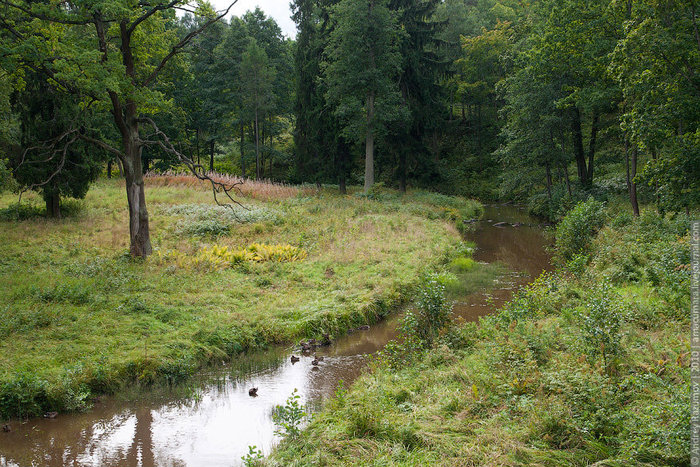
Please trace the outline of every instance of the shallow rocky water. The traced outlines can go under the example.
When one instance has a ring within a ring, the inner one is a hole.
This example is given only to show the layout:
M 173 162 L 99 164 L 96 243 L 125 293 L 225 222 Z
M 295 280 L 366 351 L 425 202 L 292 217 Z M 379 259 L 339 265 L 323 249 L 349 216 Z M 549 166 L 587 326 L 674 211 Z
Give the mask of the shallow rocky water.
M 277 440 L 271 416 L 274 406 L 284 403 L 296 388 L 302 400 L 312 411 L 335 392 L 341 380 L 346 387 L 361 374 L 368 356 L 379 350 L 394 337 L 398 316 L 363 331 L 356 331 L 335 341 L 331 346 L 319 349 L 317 354 L 325 357 L 318 367 L 311 365 L 312 356 L 302 356 L 299 362 L 291 363 L 289 349 L 276 349 L 266 353 L 241 357 L 231 364 L 200 374 L 188 386 L 172 393 L 143 394 L 124 400 L 115 398 L 101 400 L 87 413 L 58 416 L 54 419 L 35 419 L 23 422 L 12 421 L 10 432 L 0 432 L 0 466 L 224 466 L 239 465 L 249 446 L 254 445 L 268 453 Z M 482 262 L 501 262 L 509 269 L 488 292 L 476 292 L 455 303 L 454 314 L 472 322 L 495 309 L 511 297 L 515 290 L 549 267 L 550 258 L 545 249 L 547 239 L 537 221 L 513 206 L 488 206 L 483 218 L 466 237 L 478 246 L 473 258 Z M 258 397 L 249 396 L 248 389 L 258 387 Z M 494 226 L 504 221 L 507 226 Z

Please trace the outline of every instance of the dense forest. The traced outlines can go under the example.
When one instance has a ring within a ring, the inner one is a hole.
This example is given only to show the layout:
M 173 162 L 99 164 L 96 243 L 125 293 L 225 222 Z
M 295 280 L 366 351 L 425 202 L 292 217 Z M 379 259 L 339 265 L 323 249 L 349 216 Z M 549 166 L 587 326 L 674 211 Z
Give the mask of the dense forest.
M 237 16 L 204 0 L 0 0 L 0 422 L 0 465 L 200 465 L 205 458 L 218 465 L 378 465 L 688 465 L 692 359 L 690 335 L 692 220 L 700 211 L 700 6 L 696 0 L 293 0 L 289 8 L 298 33 L 291 39 L 261 7 Z

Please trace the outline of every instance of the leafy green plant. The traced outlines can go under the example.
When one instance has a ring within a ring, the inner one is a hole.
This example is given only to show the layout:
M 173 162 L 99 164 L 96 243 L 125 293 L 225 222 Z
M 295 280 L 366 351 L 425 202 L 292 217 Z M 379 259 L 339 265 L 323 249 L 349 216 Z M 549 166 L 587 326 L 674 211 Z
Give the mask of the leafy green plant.
M 451 306 L 448 302 L 445 293 L 445 286 L 441 283 L 438 275 L 434 274 L 430 274 L 423 279 L 418 289 L 415 301 L 416 308 L 415 317 L 415 332 L 424 347 L 431 347 L 440 331 L 444 329 L 450 322 L 451 314 Z
M 36 300 L 40 302 L 51 303 L 64 302 L 76 305 L 83 305 L 91 302 L 91 294 L 89 289 L 84 284 L 60 284 L 53 287 L 41 288 L 35 288 L 32 294 Z
M 277 405 L 273 411 L 272 418 L 276 426 L 275 434 L 281 436 L 295 438 L 301 433 L 301 426 L 307 415 L 304 405 L 300 403 L 300 397 L 296 388 L 286 401 L 285 405 Z
M 451 304 L 447 301 L 442 276 L 438 274 L 429 274 L 423 278 L 417 290 L 414 302 L 415 308 L 406 312 L 401 320 L 398 339 L 389 342 L 381 352 L 381 356 L 390 367 L 397 368 L 412 361 L 423 351 L 432 347 L 440 334 L 445 331 L 451 322 Z
M 588 353 L 593 356 L 601 356 L 605 371 L 609 371 L 616 357 L 621 353 L 621 327 L 623 319 L 623 313 L 619 301 L 619 297 L 615 296 L 611 286 L 608 282 L 602 282 L 583 308 L 577 313 L 581 327 L 582 335 Z
M 585 254 L 575 254 L 566 264 L 566 268 L 569 272 L 575 276 L 580 277 L 584 273 L 587 264 L 589 260 L 589 256 Z
M 476 262 L 472 258 L 464 257 L 457 257 L 450 263 L 450 267 L 456 272 L 465 272 L 469 271 L 474 268 Z
M 39 415 L 48 405 L 48 401 L 47 394 L 48 384 L 45 380 L 38 378 L 33 371 L 25 370 L 17 372 L 11 377 L 0 382 L 0 417 L 5 418 L 16 417 L 21 418 Z
M 556 231 L 556 242 L 557 254 L 561 260 L 565 262 L 570 261 L 575 255 L 587 253 L 592 239 L 597 232 L 602 226 L 605 220 L 604 204 L 592 198 L 587 201 L 578 203 L 562 220 L 558 225 Z
M 263 451 L 259 449 L 254 445 L 248 447 L 249 451 L 246 455 L 241 457 L 241 458 L 245 467 L 254 467 L 260 465 L 261 461 L 264 457 Z
M 7 221 L 21 221 L 45 216 L 45 209 L 36 205 L 25 203 L 14 203 L 4 208 L 0 209 L 0 220 Z

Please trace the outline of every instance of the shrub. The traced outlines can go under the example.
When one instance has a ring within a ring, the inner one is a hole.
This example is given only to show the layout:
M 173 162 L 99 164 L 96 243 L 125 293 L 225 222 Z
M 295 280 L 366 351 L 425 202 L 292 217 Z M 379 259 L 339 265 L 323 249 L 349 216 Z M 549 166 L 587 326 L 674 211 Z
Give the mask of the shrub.
M 605 220 L 604 207 L 602 203 L 591 198 L 587 201 L 578 203 L 562 220 L 558 225 L 556 231 L 556 247 L 559 258 L 565 262 L 570 261 L 576 254 L 586 254 L 589 249 L 592 238 L 603 225 Z
M 263 452 L 254 445 L 248 447 L 249 451 L 246 455 L 241 457 L 241 458 L 245 467 L 252 467 L 256 466 L 261 465 L 264 456 Z
M 575 254 L 566 264 L 566 269 L 572 274 L 577 277 L 579 277 L 583 275 L 586 269 L 587 264 L 589 260 L 589 256 L 584 254 Z
M 450 265 L 452 269 L 456 272 L 466 272 L 472 270 L 476 263 L 472 258 L 464 257 L 458 257 L 453 260 Z
M 451 307 L 446 298 L 444 285 L 441 284 L 439 276 L 435 274 L 430 274 L 424 278 L 418 288 L 417 295 L 415 302 L 416 308 L 416 321 L 417 329 L 415 330 L 419 339 L 426 348 L 432 346 L 439 332 L 445 328 L 450 322 L 451 314 Z
M 623 317 L 623 312 L 619 303 L 619 297 L 615 296 L 609 283 L 603 282 L 590 298 L 582 310 L 578 310 L 577 314 L 580 322 L 583 340 L 589 354 L 593 356 L 601 355 L 605 369 L 607 372 L 621 350 L 621 328 Z
M 295 438 L 301 433 L 301 425 L 306 417 L 305 407 L 299 401 L 300 397 L 296 388 L 289 397 L 284 405 L 279 405 L 275 407 L 272 414 L 272 418 L 277 428 L 274 433 L 278 435 Z
M 0 194 L 6 191 L 13 191 L 18 189 L 18 185 L 12 175 L 12 171 L 8 167 L 9 164 L 7 159 L 0 158 Z
M 397 368 L 412 361 L 424 350 L 432 347 L 439 335 L 444 332 L 451 322 L 451 305 L 447 301 L 445 293 L 445 287 L 441 281 L 441 275 L 431 274 L 424 278 L 418 287 L 416 297 L 414 301 L 415 308 L 406 312 L 400 324 L 398 339 L 388 343 L 380 355 L 390 367 Z
M 0 220 L 7 221 L 21 221 L 45 216 L 45 208 L 30 204 L 14 203 L 4 208 L 0 209 Z
M 47 391 L 48 383 L 36 376 L 35 372 L 31 371 L 18 371 L 11 379 L 0 382 L 0 417 L 5 418 L 16 417 L 20 418 L 24 417 L 37 416 L 48 406 L 47 401 Z

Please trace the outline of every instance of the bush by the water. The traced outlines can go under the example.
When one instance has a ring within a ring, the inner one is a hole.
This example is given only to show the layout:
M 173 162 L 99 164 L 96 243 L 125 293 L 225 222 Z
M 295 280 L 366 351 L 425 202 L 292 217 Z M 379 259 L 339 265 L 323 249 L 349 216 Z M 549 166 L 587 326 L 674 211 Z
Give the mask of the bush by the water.
M 587 253 L 588 249 L 593 238 L 605 221 L 605 216 L 604 205 L 592 198 L 586 201 L 578 203 L 561 221 L 557 226 L 556 231 L 556 248 L 557 256 L 566 262 L 570 260 L 576 255 Z

